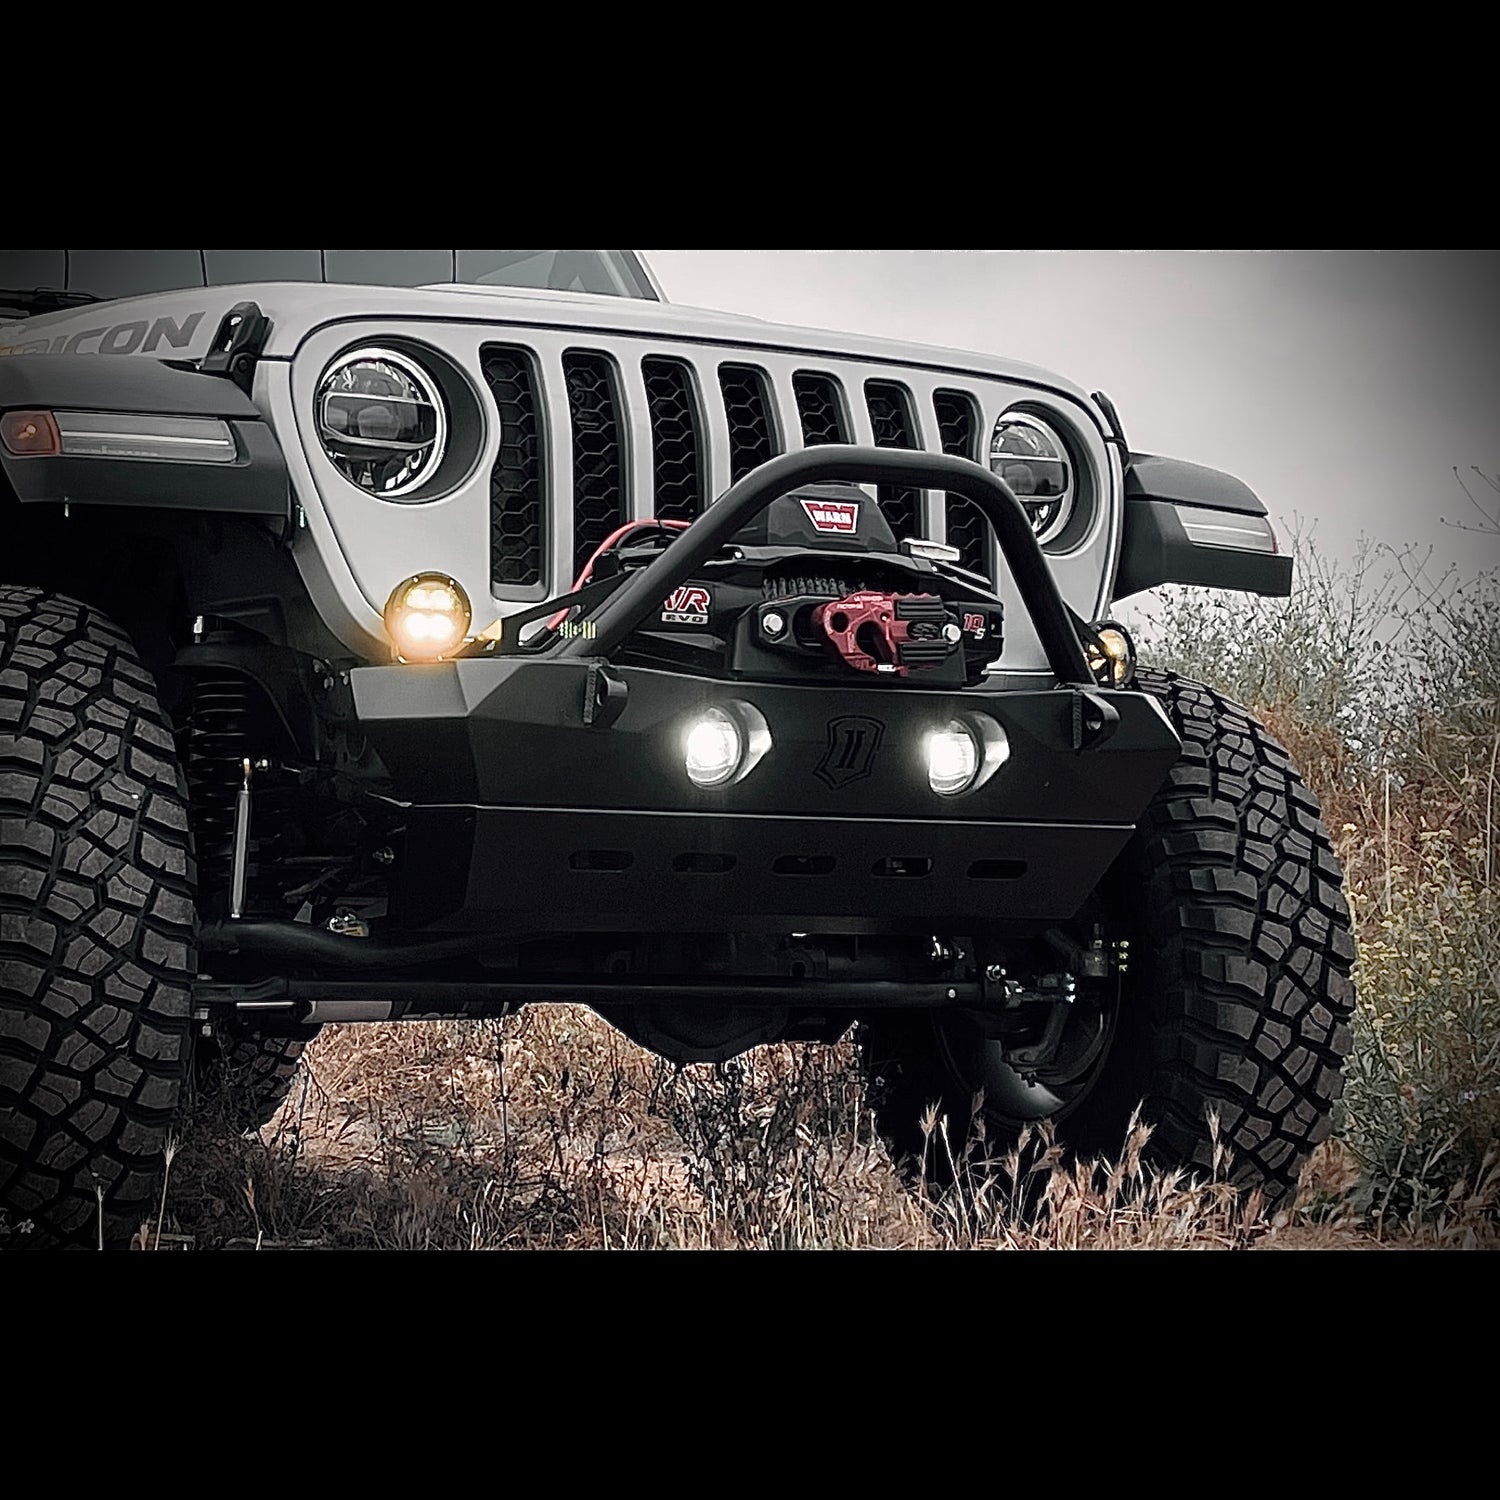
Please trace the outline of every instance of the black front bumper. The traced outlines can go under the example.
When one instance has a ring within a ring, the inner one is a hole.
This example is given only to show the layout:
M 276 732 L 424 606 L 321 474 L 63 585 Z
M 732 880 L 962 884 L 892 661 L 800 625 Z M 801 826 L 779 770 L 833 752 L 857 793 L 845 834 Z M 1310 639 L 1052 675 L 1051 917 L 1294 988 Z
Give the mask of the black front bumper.
M 600 668 L 581 660 L 477 661 L 357 670 L 352 677 L 357 712 L 407 803 L 405 845 L 396 875 L 394 915 L 409 930 L 962 932 L 1073 914 L 1107 868 L 1179 752 L 1179 741 L 1153 697 L 1131 692 L 939 690 L 852 685 L 836 688 L 713 680 L 645 668 L 609 668 L 613 718 L 585 723 L 586 705 L 598 699 Z M 752 703 L 771 729 L 771 747 L 744 780 L 723 789 L 699 789 L 685 775 L 685 729 L 704 708 L 728 700 Z M 924 738 L 959 713 L 988 715 L 1004 729 L 1009 754 L 983 786 L 956 798 L 940 797 L 927 784 Z M 1101 704 L 1118 718 L 1105 737 L 1079 733 Z M 866 737 L 852 765 L 843 763 L 852 720 Z
M 627 577 L 572 636 L 539 653 L 354 671 L 355 710 L 407 801 L 405 844 L 395 877 L 393 915 L 406 930 L 547 932 L 766 931 L 965 933 L 1071 917 L 1109 866 L 1180 751 L 1180 742 L 1154 698 L 1098 689 L 1089 673 L 1076 632 L 1020 503 L 1003 481 L 973 462 L 925 453 L 828 445 L 774 458 L 735 484 L 650 564 Z M 612 664 L 621 648 L 683 581 L 780 495 L 804 483 L 839 480 L 944 489 L 972 499 L 989 521 L 1059 686 L 1030 692 L 856 681 L 823 685 L 708 677 Z M 750 706 L 769 729 L 771 746 L 745 778 L 718 790 L 695 787 L 684 771 L 684 733 L 697 714 L 730 699 Z M 958 797 L 939 797 L 928 785 L 924 739 L 952 718 L 977 712 L 1002 727 L 1009 754 L 985 783 Z

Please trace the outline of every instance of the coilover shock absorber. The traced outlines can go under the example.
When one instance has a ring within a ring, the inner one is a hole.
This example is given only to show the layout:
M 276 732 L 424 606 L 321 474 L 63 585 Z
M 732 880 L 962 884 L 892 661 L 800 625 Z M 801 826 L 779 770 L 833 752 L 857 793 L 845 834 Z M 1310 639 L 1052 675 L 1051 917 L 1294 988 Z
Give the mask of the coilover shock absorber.
M 264 708 L 254 700 L 257 689 L 243 677 L 231 674 L 204 673 L 195 677 L 185 738 L 184 758 L 190 803 L 190 823 L 194 837 L 200 890 L 215 909 L 227 909 L 234 859 L 237 801 L 245 782 L 244 761 L 254 759 L 265 735 Z M 259 896 L 259 905 L 275 904 L 275 893 L 266 885 L 282 843 L 284 793 L 257 781 L 254 818 L 246 852 L 249 890 Z
M 248 754 L 249 694 L 246 682 L 238 676 L 203 674 L 194 679 L 185 750 L 185 770 L 189 787 L 190 823 L 194 838 L 201 890 L 217 899 L 227 888 L 232 858 L 236 794 L 242 782 L 241 760 Z

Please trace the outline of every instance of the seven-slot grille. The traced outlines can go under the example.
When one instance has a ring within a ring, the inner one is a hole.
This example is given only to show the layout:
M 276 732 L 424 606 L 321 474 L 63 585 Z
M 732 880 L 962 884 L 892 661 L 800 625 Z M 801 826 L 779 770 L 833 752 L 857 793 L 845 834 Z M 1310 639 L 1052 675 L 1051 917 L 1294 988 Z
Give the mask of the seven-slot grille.
M 633 516 L 651 513 L 661 519 L 692 520 L 712 498 L 710 443 L 720 413 L 719 443 L 727 436 L 729 481 L 735 482 L 783 450 L 773 378 L 757 364 L 651 354 L 639 360 L 645 410 L 632 412 L 624 394 L 633 384 L 612 353 L 575 347 L 561 356 L 572 470 L 572 577 L 609 533 Z M 481 348 L 481 370 L 498 406 L 502 441 L 491 476 L 491 577 L 497 589 L 548 584 L 548 538 L 543 414 L 547 411 L 542 368 L 530 349 L 488 343 Z M 862 434 L 850 417 L 850 396 L 862 396 L 877 447 L 921 449 L 924 426 L 944 452 L 977 460 L 979 409 L 973 396 L 958 390 L 939 390 L 921 417 L 911 391 L 895 379 L 870 378 L 854 393 L 829 372 L 799 368 L 788 377 L 802 445 L 859 442 Z M 946 506 L 947 534 L 968 569 L 993 576 L 990 525 L 970 502 L 949 494 Z M 897 538 L 924 535 L 920 490 L 879 485 L 876 498 Z M 644 443 L 649 430 L 651 501 L 643 506 L 632 493 L 631 441 Z

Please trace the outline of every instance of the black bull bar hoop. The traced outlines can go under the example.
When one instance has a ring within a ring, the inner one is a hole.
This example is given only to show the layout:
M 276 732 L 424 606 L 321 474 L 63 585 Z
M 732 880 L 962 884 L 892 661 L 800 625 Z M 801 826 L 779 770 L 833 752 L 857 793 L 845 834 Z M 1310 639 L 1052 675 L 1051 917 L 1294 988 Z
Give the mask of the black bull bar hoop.
M 1015 581 L 1054 675 L 1060 683 L 1085 687 L 1095 685 L 1075 629 L 1021 502 L 1006 481 L 972 461 L 950 456 L 849 445 L 827 445 L 773 458 L 733 485 L 644 569 L 630 576 L 590 616 L 591 633 L 570 636 L 545 654 L 566 657 L 609 658 L 660 607 L 660 603 L 778 497 L 802 485 L 821 482 L 890 483 L 957 493 L 977 505 L 993 526 L 1003 558 Z

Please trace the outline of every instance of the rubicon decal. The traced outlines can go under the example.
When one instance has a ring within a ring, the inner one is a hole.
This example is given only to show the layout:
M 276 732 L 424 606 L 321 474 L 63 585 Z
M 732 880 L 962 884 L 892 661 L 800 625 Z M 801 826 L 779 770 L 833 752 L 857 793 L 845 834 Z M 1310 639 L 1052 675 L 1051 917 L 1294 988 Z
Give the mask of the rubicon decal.
M 829 721 L 827 747 L 814 772 L 829 788 L 838 789 L 869 775 L 885 728 L 881 721 L 866 716 L 846 715 Z
M 188 348 L 205 313 L 198 309 L 179 321 L 170 317 L 159 317 L 152 321 L 138 320 L 85 329 L 76 333 L 0 347 L 0 354 L 60 353 L 147 354 L 158 354 L 163 347 L 178 350 Z
M 800 502 L 817 533 L 829 534 L 853 535 L 856 531 L 859 507 L 857 502 L 839 502 L 804 499 Z
M 710 591 L 705 587 L 684 585 L 676 588 L 663 605 L 662 623 L 675 624 L 707 625 L 710 602 Z

